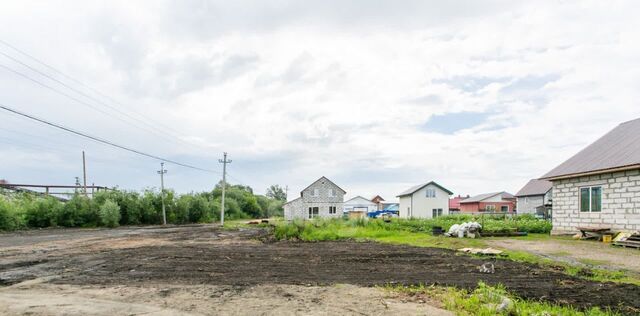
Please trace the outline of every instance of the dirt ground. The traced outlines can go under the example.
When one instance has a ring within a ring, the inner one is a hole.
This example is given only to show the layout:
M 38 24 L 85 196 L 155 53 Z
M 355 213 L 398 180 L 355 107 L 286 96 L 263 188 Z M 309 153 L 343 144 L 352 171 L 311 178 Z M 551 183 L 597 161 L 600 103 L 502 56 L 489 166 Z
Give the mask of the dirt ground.
M 594 266 L 600 268 L 614 270 L 627 270 L 636 274 L 640 274 L 640 250 L 636 249 L 614 247 L 609 244 L 595 241 L 586 241 L 558 238 L 553 238 L 541 240 L 523 240 L 515 238 L 508 239 L 497 239 L 487 241 L 487 244 L 495 248 L 526 251 L 555 260 L 562 261 L 577 265 Z
M 111 230 L 46 230 L 0 235 L 0 285 L 0 314 L 65 315 L 102 314 L 230 314 L 234 315 L 361 314 L 369 315 L 412 314 L 449 315 L 446 311 L 422 302 L 404 302 L 397 298 L 386 296 L 384 291 L 372 286 L 390 284 L 434 284 L 473 288 L 480 280 L 490 284 L 502 284 L 521 297 L 567 304 L 580 308 L 595 306 L 615 308 L 625 312 L 640 311 L 640 286 L 585 281 L 537 266 L 502 260 L 496 261 L 496 274 L 482 274 L 476 268 L 487 260 L 458 254 L 447 250 L 350 241 L 313 243 L 275 242 L 268 241 L 267 232 L 259 229 L 224 231 L 209 225 L 164 228 L 122 228 Z

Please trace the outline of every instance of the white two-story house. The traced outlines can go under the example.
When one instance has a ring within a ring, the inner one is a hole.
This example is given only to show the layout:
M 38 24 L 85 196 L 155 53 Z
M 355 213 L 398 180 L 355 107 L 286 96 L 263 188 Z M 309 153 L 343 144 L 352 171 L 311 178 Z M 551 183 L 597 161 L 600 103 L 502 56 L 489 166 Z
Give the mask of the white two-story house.
M 329 218 L 342 216 L 344 196 L 347 193 L 327 178 L 323 176 L 301 191 L 299 197 L 284 204 L 284 216 L 286 220 L 292 220 L 297 218 L 304 219 L 311 219 L 317 217 L 325 217 Z
M 399 211 L 399 216 L 403 218 L 434 218 L 440 216 L 449 214 L 449 199 L 452 192 L 433 181 L 427 183 L 414 186 L 398 195 L 400 200 Z

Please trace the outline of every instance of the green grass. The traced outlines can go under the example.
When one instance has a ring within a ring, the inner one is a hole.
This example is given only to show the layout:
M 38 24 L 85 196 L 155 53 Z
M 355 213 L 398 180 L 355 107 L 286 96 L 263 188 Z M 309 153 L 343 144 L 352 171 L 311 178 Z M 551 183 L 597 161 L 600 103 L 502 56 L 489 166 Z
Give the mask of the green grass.
M 446 309 L 454 312 L 458 315 L 478 315 L 482 316 L 499 315 L 556 315 L 579 316 L 611 316 L 619 314 L 611 311 L 604 311 L 598 308 L 593 308 L 583 311 L 578 310 L 571 307 L 535 301 L 521 299 L 509 293 L 501 286 L 489 286 L 480 282 L 477 288 L 471 291 L 449 287 L 425 286 L 421 285 L 415 286 L 386 286 L 385 290 L 392 296 L 401 296 L 409 298 L 426 298 L 437 301 Z M 506 307 L 500 307 L 501 303 Z
M 377 219 L 362 219 L 354 220 L 332 219 L 317 219 L 310 221 L 297 220 L 292 222 L 276 222 L 273 232 L 275 239 L 282 240 L 322 241 L 350 239 L 364 241 L 373 241 L 394 244 L 451 249 L 457 249 L 466 247 L 483 248 L 487 247 L 485 240 L 492 240 L 497 238 L 482 238 L 478 239 L 460 238 L 453 238 L 441 236 L 433 236 L 430 232 L 433 225 L 446 227 L 454 224 L 456 219 L 466 219 L 466 216 L 444 216 L 435 220 L 397 219 L 387 222 Z M 505 256 L 500 259 L 526 263 L 538 264 L 556 271 L 562 271 L 569 275 L 597 282 L 616 282 L 640 285 L 640 277 L 621 270 L 613 271 L 591 267 L 587 268 L 539 256 L 526 251 L 504 250 Z M 522 237 L 515 237 L 543 242 L 550 239 L 565 239 L 570 242 L 570 238 L 560 237 L 537 233 Z M 536 223 L 533 227 L 539 227 Z M 436 221 L 440 225 L 435 225 Z

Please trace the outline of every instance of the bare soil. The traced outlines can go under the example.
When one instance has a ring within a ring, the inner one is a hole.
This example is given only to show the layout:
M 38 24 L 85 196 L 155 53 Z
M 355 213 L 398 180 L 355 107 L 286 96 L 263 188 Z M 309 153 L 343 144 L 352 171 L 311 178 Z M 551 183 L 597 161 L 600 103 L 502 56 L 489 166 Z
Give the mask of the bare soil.
M 615 247 L 605 243 L 594 241 L 589 241 L 560 238 L 553 238 L 542 240 L 523 240 L 515 238 L 505 239 L 488 240 L 487 244 L 494 248 L 526 251 L 548 258 L 559 261 L 564 261 L 572 264 L 588 266 L 612 270 L 627 270 L 637 275 L 640 275 L 640 250 L 636 249 Z
M 591 282 L 535 265 L 497 260 L 495 274 L 480 273 L 477 267 L 487 260 L 447 250 L 351 241 L 310 243 L 294 242 L 268 242 L 264 230 L 223 231 L 211 225 L 166 228 L 123 228 L 112 230 L 52 230 L 0 235 L 0 285 L 0 312 L 17 313 L 38 309 L 39 304 L 49 310 L 45 297 L 67 293 L 63 300 L 56 300 L 60 314 L 74 314 L 63 310 L 83 298 L 118 314 L 128 311 L 161 314 L 173 314 L 177 311 L 200 314 L 252 314 L 256 310 L 269 314 L 322 314 L 327 312 L 342 314 L 376 314 L 401 313 L 408 305 L 412 314 L 419 308 L 431 308 L 430 314 L 448 313 L 425 304 L 403 303 L 385 297 L 381 291 L 371 286 L 391 284 L 437 284 L 472 289 L 481 281 L 491 284 L 503 284 L 511 291 L 523 298 L 571 305 L 578 308 L 597 306 L 632 313 L 640 312 L 640 287 L 634 285 Z

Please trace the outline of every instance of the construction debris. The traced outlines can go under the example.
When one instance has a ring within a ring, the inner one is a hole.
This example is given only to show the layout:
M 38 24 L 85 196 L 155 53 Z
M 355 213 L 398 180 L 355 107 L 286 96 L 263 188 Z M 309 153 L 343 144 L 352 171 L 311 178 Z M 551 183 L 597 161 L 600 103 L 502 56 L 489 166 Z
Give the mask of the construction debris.
M 628 248 L 626 247 L 640 249 L 640 233 L 636 232 L 637 233 L 629 234 L 624 234 L 626 235 L 620 234 L 614 239 L 613 245 Z
M 491 248 L 487 248 L 483 249 L 479 248 L 460 248 L 462 249 L 458 249 L 458 251 L 467 253 L 483 255 L 487 255 L 494 256 L 499 255 L 503 253 L 503 251 Z
M 473 238 L 480 237 L 479 231 L 483 228 L 478 222 L 466 222 L 462 224 L 455 224 L 450 227 L 447 233 L 444 234 L 445 236 L 462 238 L 466 237 Z

